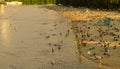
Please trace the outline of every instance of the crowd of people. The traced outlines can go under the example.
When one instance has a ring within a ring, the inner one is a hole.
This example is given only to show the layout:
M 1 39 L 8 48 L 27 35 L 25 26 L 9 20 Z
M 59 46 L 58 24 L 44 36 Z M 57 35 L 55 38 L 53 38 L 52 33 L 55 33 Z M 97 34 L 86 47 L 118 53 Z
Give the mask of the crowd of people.
M 69 10 L 71 11 L 66 10 L 68 11 L 62 11 L 61 14 L 66 17 L 70 19 L 71 19 L 72 26 L 71 29 L 75 33 L 75 37 L 78 50 L 79 49 L 81 48 L 81 50 L 83 53 L 83 55 L 93 59 L 94 60 L 98 60 L 100 57 L 105 58 L 107 59 L 108 57 L 112 59 L 111 55 L 112 56 L 114 56 L 114 54 L 113 50 L 116 50 L 120 45 L 120 30 L 119 25 L 120 27 L 119 20 L 120 18 L 117 16 L 110 17 L 113 16 L 109 13 L 111 12 L 101 12 L 103 11 L 95 13 L 94 13 L 91 11 L 87 10 L 83 13 L 80 13 L 82 12 L 78 10 L 76 11 L 72 10 L 74 11 Z M 114 57 L 113 59 L 115 59 Z M 101 13 L 103 14 L 100 14 Z M 99 49 L 101 50 L 98 50 Z

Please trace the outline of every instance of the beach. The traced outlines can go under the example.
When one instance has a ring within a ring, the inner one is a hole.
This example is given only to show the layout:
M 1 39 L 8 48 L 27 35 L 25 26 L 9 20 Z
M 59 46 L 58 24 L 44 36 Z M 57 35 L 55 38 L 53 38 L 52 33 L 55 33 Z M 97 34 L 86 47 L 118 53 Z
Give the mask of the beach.
M 109 66 L 114 69 L 120 68 L 119 66 L 120 61 L 119 60 L 120 56 L 119 52 L 120 48 L 120 37 L 119 39 L 120 34 L 119 29 L 120 31 L 119 25 L 120 27 L 120 13 L 116 11 L 104 11 L 97 9 L 79 8 L 68 7 L 60 6 L 56 6 L 52 7 L 48 7 L 46 8 L 52 9 L 58 11 L 58 12 L 69 20 L 71 24 L 71 30 L 74 32 L 75 40 L 74 42 L 77 48 L 78 48 L 78 52 L 82 52 L 83 55 L 90 60 L 97 63 L 99 62 L 98 59 L 100 57 L 102 57 L 102 61 L 103 65 Z M 95 59 L 92 57 L 96 57 Z M 110 24 L 107 24 L 108 23 Z
M 77 51 L 78 51 L 78 49 L 74 43 L 75 41 L 75 37 L 73 32 L 71 29 L 71 25 L 69 20 L 61 15 L 56 11 L 43 6 L 35 5 L 31 5 L 13 6 L 9 6 L 3 5 L 1 9 L 0 7 L 0 43 L 0 69 L 81 69 L 98 69 L 98 63 L 96 63 L 82 56 L 80 58 L 80 56 Z M 110 67 L 102 65 L 102 69 L 111 69 Z

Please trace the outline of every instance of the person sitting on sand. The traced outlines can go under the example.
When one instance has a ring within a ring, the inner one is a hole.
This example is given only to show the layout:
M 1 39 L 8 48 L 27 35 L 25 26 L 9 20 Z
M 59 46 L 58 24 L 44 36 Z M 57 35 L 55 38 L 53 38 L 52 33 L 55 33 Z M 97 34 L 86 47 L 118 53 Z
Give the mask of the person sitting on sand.
M 116 49 L 116 45 L 112 47 L 114 48 L 112 49 Z
M 106 47 L 105 50 L 104 55 L 109 56 L 110 56 L 110 53 L 108 49 Z
M 96 60 L 98 59 L 95 52 L 93 54 L 93 59 Z

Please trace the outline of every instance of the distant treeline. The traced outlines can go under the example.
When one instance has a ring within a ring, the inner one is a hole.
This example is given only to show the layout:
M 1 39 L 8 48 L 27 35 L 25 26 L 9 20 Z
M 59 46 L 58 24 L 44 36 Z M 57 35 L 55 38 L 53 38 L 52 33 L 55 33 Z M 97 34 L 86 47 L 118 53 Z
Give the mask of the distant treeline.
M 56 4 L 61 4 L 67 6 L 82 7 L 80 6 L 84 7 L 93 8 L 108 9 L 120 9 L 120 0 L 56 0 Z
M 7 1 L 20 1 L 24 3 L 22 4 L 55 4 L 56 2 L 56 0 L 4 0 Z

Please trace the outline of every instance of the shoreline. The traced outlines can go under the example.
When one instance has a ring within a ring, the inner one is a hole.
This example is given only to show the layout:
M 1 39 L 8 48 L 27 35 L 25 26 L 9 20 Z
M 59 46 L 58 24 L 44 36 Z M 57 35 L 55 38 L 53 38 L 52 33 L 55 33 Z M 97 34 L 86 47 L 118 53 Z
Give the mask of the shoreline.
M 100 20 L 104 20 L 104 19 L 106 15 L 111 16 L 110 19 L 111 17 L 111 23 L 113 26 L 116 22 L 116 25 L 120 25 L 119 24 L 120 18 L 117 14 L 118 14 L 120 15 L 119 13 L 112 11 L 98 11 L 96 12 L 96 10 L 94 10 L 91 11 L 91 10 L 88 9 L 87 11 L 85 8 L 85 14 L 83 16 L 86 14 L 87 14 L 89 15 L 88 16 L 84 17 L 80 18 L 79 19 L 79 15 L 81 17 L 80 12 L 78 12 L 82 9 L 78 8 L 71 8 L 62 6 L 60 7 L 61 6 L 57 7 L 58 6 L 50 7 L 48 6 L 47 8 L 52 10 L 59 11 L 57 12 L 63 15 L 63 16 L 69 19 L 70 19 L 71 23 L 70 21 L 72 28 L 72 29 L 76 36 L 77 34 L 81 39 L 81 35 L 78 33 L 76 33 L 76 29 L 77 30 L 83 27 L 82 26 L 83 24 L 84 28 L 84 29 L 90 27 L 90 28 L 93 27 L 93 28 L 92 31 L 90 32 L 95 32 L 95 30 L 93 30 L 94 28 L 96 29 L 99 29 L 97 28 L 95 28 L 95 26 L 92 25 L 94 24 Z M 99 50 L 99 48 L 104 48 L 99 45 L 100 46 L 96 47 L 96 42 L 95 44 L 90 44 L 86 42 L 84 43 L 88 45 L 86 46 L 88 47 L 80 46 L 83 47 L 82 50 L 85 58 L 86 57 L 89 61 L 89 55 L 88 57 L 87 50 L 88 52 L 89 48 L 94 47 L 98 50 L 92 50 L 95 52 L 97 51 L 97 55 L 99 56 L 103 56 L 104 57 L 103 61 L 104 59 L 103 65 L 108 66 L 110 66 L 112 68 L 117 67 L 115 68 L 120 68 L 119 65 L 119 61 L 118 62 L 119 58 L 120 57 L 116 57 L 117 54 L 114 53 L 119 52 L 120 48 L 119 49 L 120 44 L 119 43 L 119 39 L 117 45 L 114 44 L 110 46 L 113 46 L 108 49 L 110 49 L 112 53 L 109 59 L 104 55 L 102 55 L 103 51 L 104 50 L 102 49 Z M 94 16 L 93 17 L 93 19 L 90 17 L 89 16 L 91 16 L 93 16 L 89 14 L 90 13 L 92 12 L 93 15 L 93 13 L 94 11 L 98 14 L 95 14 L 95 16 L 98 16 L 96 17 L 95 18 L 97 19 L 94 19 Z M 110 40 L 111 43 L 111 37 L 110 38 L 108 37 L 110 36 L 107 36 L 103 37 L 104 42 L 105 41 L 106 41 Z M 103 29 L 101 30 L 106 29 L 107 29 L 106 26 L 104 26 L 100 27 L 102 26 L 98 27 Z M 113 48 L 115 46 L 117 46 L 118 49 L 114 51 Z M 109 64 L 110 59 L 112 62 L 113 61 L 114 62 Z M 102 15 L 101 17 L 99 12 L 101 12 L 103 16 Z M 90 60 L 94 62 L 93 58 L 92 60 L 91 58 Z M 105 39 L 104 38 L 106 37 L 110 39 Z M 97 43 L 99 43 L 99 39 L 98 41 Z M 116 63 L 116 62 L 117 61 L 117 63 L 117 64 L 113 64 Z M 86 17 L 88 17 L 88 19 L 87 21 L 87 18 Z M 102 50 L 102 52 L 100 51 L 101 50 Z M 77 15 L 77 19 L 76 17 Z M 90 18 L 91 18 L 90 20 L 89 18 Z M 119 34 L 120 35 L 119 33 L 116 34 Z M 120 26 L 117 26 L 118 27 Z

